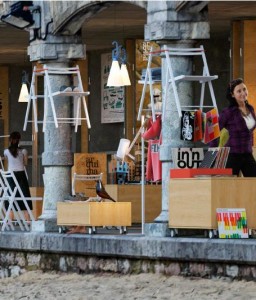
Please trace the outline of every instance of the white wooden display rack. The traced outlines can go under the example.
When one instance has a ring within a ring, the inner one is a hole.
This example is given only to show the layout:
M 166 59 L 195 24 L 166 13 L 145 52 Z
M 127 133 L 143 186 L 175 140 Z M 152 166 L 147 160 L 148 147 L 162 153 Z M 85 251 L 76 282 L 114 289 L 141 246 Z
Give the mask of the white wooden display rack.
M 79 66 L 68 68 L 55 68 L 45 65 L 41 68 L 37 68 L 36 65 L 33 70 L 32 80 L 30 89 L 30 93 L 28 101 L 24 124 L 23 130 L 25 131 L 27 127 L 27 122 L 33 122 L 35 126 L 35 131 L 38 132 L 38 124 L 43 123 L 43 131 L 45 131 L 46 123 L 54 123 L 57 129 L 59 123 L 69 123 L 75 125 L 75 132 L 77 132 L 78 125 L 80 125 L 82 120 L 86 120 L 88 128 L 91 128 L 91 126 L 85 97 L 91 93 L 83 90 L 83 87 L 80 73 Z M 62 91 L 52 92 L 51 84 L 50 81 L 49 76 L 54 74 L 61 75 L 71 75 L 77 78 L 77 87 L 80 92 L 72 91 L 68 92 Z M 75 113 L 75 117 L 65 118 L 61 118 L 57 116 L 54 103 L 54 98 L 58 96 L 68 97 L 73 97 L 76 109 Z M 44 76 L 45 95 L 38 95 L 35 88 L 37 76 Z M 44 115 L 42 121 L 38 120 L 37 113 L 37 108 L 36 101 L 41 98 L 44 99 Z M 50 104 L 53 116 L 53 122 L 46 119 L 47 112 L 48 108 L 48 102 L 50 102 Z M 30 108 L 32 102 L 33 116 L 33 120 L 28 120 L 29 116 Z M 83 105 L 85 118 L 81 118 L 81 102 Z M 48 97 L 49 101 L 47 101 Z
M 153 84 L 162 82 L 158 80 L 152 80 L 151 68 L 152 58 L 155 56 L 165 56 L 167 65 L 166 71 L 166 75 L 165 88 L 166 93 L 164 94 L 162 108 L 162 119 L 163 121 L 165 116 L 166 110 L 166 104 L 167 92 L 169 84 L 171 84 L 173 91 L 177 110 L 180 118 L 182 116 L 181 109 L 184 108 L 200 108 L 201 110 L 206 107 L 213 107 L 217 109 L 216 101 L 212 84 L 212 80 L 218 79 L 218 75 L 210 75 L 208 67 L 204 49 L 202 45 L 198 48 L 169 48 L 165 45 L 162 50 L 158 50 L 154 51 L 152 46 L 149 54 L 147 67 L 145 76 L 145 80 L 140 80 L 139 83 L 143 84 L 143 88 L 141 97 L 137 120 L 140 120 L 143 109 L 143 107 L 147 86 L 149 86 L 150 92 L 150 99 L 152 114 L 153 121 L 155 121 L 155 112 L 153 94 Z M 182 74 L 178 76 L 174 76 L 172 67 L 171 58 L 176 56 L 201 56 L 203 63 L 203 75 L 186 75 Z M 182 81 L 193 81 L 201 83 L 201 89 L 200 104 L 193 106 L 181 106 L 177 89 L 176 83 Z M 212 101 L 212 106 L 204 106 L 204 100 L 205 86 L 206 82 L 208 84 Z

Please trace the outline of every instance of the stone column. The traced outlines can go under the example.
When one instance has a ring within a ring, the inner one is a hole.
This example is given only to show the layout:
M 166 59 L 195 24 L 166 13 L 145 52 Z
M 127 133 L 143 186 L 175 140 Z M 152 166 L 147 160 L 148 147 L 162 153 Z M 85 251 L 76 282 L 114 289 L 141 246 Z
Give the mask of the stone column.
M 145 39 L 155 41 L 162 47 L 166 45 L 169 48 L 193 48 L 195 40 L 209 38 L 209 25 L 207 21 L 207 15 L 202 5 L 198 6 L 191 3 L 186 3 L 182 8 L 178 7 L 178 2 L 172 1 L 153 2 L 148 2 L 148 22 L 145 28 Z M 156 236 L 169 236 L 168 226 L 169 214 L 169 192 L 170 170 L 172 166 L 172 160 L 171 149 L 179 147 L 193 147 L 194 143 L 188 142 L 180 141 L 180 122 L 171 85 L 166 91 L 165 78 L 167 65 L 165 56 L 162 56 L 162 99 L 167 92 L 166 110 L 165 119 L 162 123 L 162 144 L 160 148 L 160 159 L 162 162 L 162 210 L 160 214 L 153 223 L 145 225 L 145 234 Z M 186 57 L 179 57 L 171 58 L 171 62 L 174 74 L 174 76 L 186 74 L 192 74 L 192 57 L 188 56 Z M 193 105 L 193 91 L 191 82 L 179 82 L 177 86 L 179 98 L 182 105 Z M 198 10 L 197 14 L 194 13 Z
M 71 194 L 71 168 L 73 164 L 73 154 L 71 151 L 71 125 L 66 123 L 59 123 L 57 129 L 53 121 L 53 115 L 49 101 L 46 97 L 44 101 L 48 101 L 48 107 L 46 119 L 47 120 L 46 127 L 44 134 L 44 152 L 42 155 L 42 163 L 44 167 L 44 197 L 43 212 L 38 221 L 33 222 L 32 227 L 32 231 L 57 231 L 56 214 L 57 201 L 63 201 L 65 196 Z M 80 44 L 80 40 L 77 36 L 69 37 L 49 36 L 48 41 L 37 40 L 31 44 L 28 51 L 30 56 L 31 61 L 37 61 L 50 67 L 54 67 L 61 68 L 70 67 L 70 63 L 71 59 L 78 59 L 85 58 L 84 45 Z M 54 104 L 56 112 L 58 118 L 69 118 L 71 115 L 71 108 L 72 102 L 70 97 L 65 97 L 59 96 L 54 98 Z M 51 89 L 53 93 L 59 90 L 62 85 L 70 86 L 72 84 L 71 79 L 71 75 L 55 74 L 50 76 Z M 39 131 L 43 127 L 39 127 Z

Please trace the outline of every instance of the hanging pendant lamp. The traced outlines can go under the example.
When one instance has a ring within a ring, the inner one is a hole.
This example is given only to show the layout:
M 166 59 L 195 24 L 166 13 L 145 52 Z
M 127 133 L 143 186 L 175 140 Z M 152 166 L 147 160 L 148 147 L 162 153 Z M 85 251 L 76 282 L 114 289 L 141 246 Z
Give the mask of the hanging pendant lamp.
M 28 81 L 27 76 L 28 78 L 26 71 L 23 71 L 22 74 L 22 85 L 20 93 L 18 100 L 18 102 L 28 102 L 29 94 L 27 85 Z
M 108 79 L 107 84 L 107 86 L 122 86 L 124 85 L 122 79 L 121 72 L 118 60 L 119 56 L 119 47 L 117 42 L 113 40 L 112 45 L 115 45 L 115 47 L 112 51 L 112 63 Z

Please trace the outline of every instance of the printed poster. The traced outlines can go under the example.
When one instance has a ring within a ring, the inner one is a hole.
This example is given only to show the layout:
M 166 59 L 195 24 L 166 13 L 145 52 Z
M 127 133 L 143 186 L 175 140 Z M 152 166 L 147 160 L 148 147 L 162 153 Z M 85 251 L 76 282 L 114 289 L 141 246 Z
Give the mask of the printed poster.
M 107 82 L 112 62 L 112 53 L 101 54 L 101 123 L 111 123 L 124 122 L 124 109 L 125 91 L 124 87 L 107 87 Z

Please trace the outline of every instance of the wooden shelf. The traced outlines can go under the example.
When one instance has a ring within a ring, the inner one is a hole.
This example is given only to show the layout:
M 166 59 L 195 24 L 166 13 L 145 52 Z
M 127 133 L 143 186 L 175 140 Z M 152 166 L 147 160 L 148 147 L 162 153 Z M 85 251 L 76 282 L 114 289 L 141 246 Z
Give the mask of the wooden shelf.
M 191 81 L 208 82 L 219 78 L 218 77 L 217 75 L 210 76 L 206 76 L 190 75 L 179 75 L 181 76 L 177 76 L 173 79 L 176 81 Z
M 146 84 L 144 83 L 149 84 L 150 84 L 150 81 L 146 81 L 145 83 L 145 80 L 139 80 L 138 83 L 141 84 Z M 156 84 L 159 83 L 157 84 L 161 83 L 161 80 L 152 80 L 152 84 Z
M 76 97 L 86 96 L 90 95 L 90 92 L 64 92 L 59 91 L 52 93 L 53 98 L 55 96 L 72 96 L 74 97 L 78 96 Z

